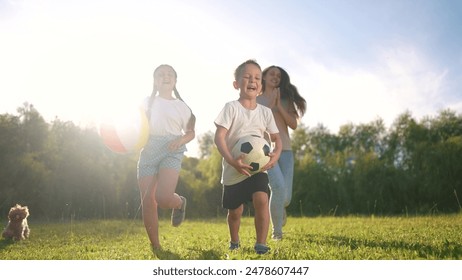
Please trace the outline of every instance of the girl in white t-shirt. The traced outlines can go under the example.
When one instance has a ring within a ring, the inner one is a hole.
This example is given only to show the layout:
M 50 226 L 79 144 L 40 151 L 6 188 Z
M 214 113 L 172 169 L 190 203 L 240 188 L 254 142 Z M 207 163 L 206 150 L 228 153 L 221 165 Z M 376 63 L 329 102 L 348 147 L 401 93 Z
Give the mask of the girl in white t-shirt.
M 186 150 L 186 144 L 195 138 L 195 117 L 190 109 L 181 98 L 176 88 L 177 72 L 169 65 L 161 65 L 154 70 L 154 87 L 152 95 L 144 100 L 143 106 L 146 111 L 150 126 L 150 136 L 147 143 L 140 153 L 137 169 L 138 184 L 140 191 L 143 221 L 153 249 L 160 249 L 158 226 L 158 207 L 165 209 L 172 209 L 171 224 L 178 227 L 185 218 L 186 198 L 178 195 L 175 191 L 178 182 L 182 159 Z

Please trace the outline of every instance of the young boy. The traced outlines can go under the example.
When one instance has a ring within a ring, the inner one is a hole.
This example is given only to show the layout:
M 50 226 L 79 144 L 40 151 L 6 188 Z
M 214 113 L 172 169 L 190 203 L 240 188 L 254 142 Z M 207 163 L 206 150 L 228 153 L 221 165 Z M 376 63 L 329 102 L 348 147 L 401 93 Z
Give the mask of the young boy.
M 227 102 L 215 121 L 216 128 L 215 137 L 215 143 L 223 158 L 223 171 L 222 175 L 223 193 L 222 201 L 224 209 L 228 209 L 227 221 L 230 233 L 230 250 L 239 249 L 239 228 L 245 202 L 252 201 L 255 211 L 255 216 L 254 220 L 256 232 L 256 242 L 254 248 L 257 254 L 266 254 L 269 250 L 266 244 L 269 226 L 269 191 L 267 170 L 275 165 L 280 155 L 282 147 L 278 130 L 271 109 L 256 103 L 256 97 L 261 93 L 262 85 L 261 81 L 262 75 L 261 67 L 255 60 L 248 60 L 237 67 L 233 84 L 235 89 L 239 90 L 239 100 Z M 270 156 L 270 161 L 264 166 L 262 171 L 251 176 L 249 171 L 253 168 L 242 161 L 244 155 L 234 158 L 230 152 L 234 144 L 242 137 L 246 135 L 256 135 L 264 138 L 265 132 L 269 134 L 275 146 Z

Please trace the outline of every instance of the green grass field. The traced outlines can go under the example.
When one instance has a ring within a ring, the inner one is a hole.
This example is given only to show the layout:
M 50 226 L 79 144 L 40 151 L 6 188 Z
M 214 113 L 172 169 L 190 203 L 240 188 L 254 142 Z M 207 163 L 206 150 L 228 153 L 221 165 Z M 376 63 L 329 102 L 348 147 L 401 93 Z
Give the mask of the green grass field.
M 241 227 L 241 249 L 232 252 L 228 250 L 228 231 L 225 219 L 201 220 L 187 220 L 178 228 L 171 227 L 168 220 L 162 220 L 160 226 L 160 235 L 164 250 L 155 254 L 151 251 L 145 230 L 140 220 L 106 220 L 59 223 L 30 223 L 31 231 L 30 239 L 19 242 L 0 239 L 0 259 L 5 260 L 140 260 L 163 259 L 194 260 L 248 260 L 252 259 L 271 260 L 419 260 L 423 259 L 436 260 L 462 259 L 462 215 L 448 215 L 444 216 L 412 217 L 344 217 L 289 218 L 286 226 L 284 239 L 278 242 L 267 239 L 272 252 L 265 255 L 256 255 L 253 250 L 255 232 L 252 217 L 244 217 Z

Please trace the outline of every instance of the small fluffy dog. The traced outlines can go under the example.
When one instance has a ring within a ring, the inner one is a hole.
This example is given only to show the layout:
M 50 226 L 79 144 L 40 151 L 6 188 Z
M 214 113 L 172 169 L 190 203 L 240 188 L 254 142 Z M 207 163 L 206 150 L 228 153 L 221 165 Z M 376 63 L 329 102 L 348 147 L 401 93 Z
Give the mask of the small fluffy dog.
M 5 229 L 1 235 L 5 238 L 11 238 L 16 241 L 25 239 L 29 237 L 30 230 L 27 222 L 27 218 L 29 215 L 29 210 L 27 206 L 22 206 L 17 204 L 10 209 L 8 216 L 9 221 Z

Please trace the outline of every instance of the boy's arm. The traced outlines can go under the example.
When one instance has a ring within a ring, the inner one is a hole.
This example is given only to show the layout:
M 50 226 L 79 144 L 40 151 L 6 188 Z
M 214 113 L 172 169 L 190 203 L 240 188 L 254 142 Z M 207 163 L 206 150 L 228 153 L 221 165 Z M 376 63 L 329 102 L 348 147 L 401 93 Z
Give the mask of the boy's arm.
M 263 168 L 263 170 L 266 170 L 271 168 L 274 167 L 278 160 L 282 151 L 282 141 L 278 132 L 274 134 L 270 134 L 270 136 L 272 140 L 275 144 L 275 146 L 273 150 L 269 155 L 270 156 L 270 160 Z
M 227 146 L 226 141 L 226 137 L 228 130 L 221 126 L 217 125 L 217 129 L 216 129 L 214 141 L 220 153 L 225 161 L 236 169 L 240 173 L 248 176 L 252 175 L 248 172 L 253 168 L 249 165 L 247 165 L 242 162 L 244 155 L 242 155 L 235 159 L 232 155 Z

